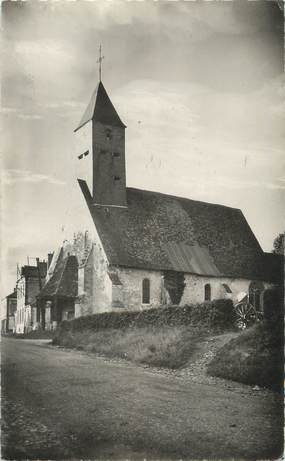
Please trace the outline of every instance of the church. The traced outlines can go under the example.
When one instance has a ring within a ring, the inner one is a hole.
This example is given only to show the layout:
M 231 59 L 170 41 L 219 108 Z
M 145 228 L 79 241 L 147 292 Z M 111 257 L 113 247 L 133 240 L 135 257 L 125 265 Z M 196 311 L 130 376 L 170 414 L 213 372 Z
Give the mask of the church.
M 248 294 L 258 310 L 262 309 L 263 291 L 273 286 L 276 280 L 272 271 L 273 255 L 264 253 L 240 209 L 150 191 L 127 187 L 126 180 L 125 134 L 127 128 L 112 103 L 100 78 L 80 122 L 75 130 L 78 141 L 77 161 L 80 174 L 78 181 L 88 213 L 92 219 L 92 243 L 78 268 L 78 295 L 75 301 L 75 317 L 113 310 L 137 310 L 171 304 L 182 305 L 222 298 L 231 298 L 235 303 L 241 294 Z

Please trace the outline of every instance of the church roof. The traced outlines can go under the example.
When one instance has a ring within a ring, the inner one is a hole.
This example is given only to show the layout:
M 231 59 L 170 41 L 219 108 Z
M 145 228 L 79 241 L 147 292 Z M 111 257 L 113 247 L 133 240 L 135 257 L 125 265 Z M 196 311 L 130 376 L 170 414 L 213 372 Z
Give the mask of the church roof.
M 53 274 L 44 286 L 41 291 L 37 297 L 43 299 L 48 299 L 54 296 L 65 297 L 73 298 L 77 296 L 78 274 L 78 265 L 76 256 L 71 255 L 65 256 L 63 247 L 61 250 L 59 254 Z
M 93 205 L 91 197 L 85 182 L 80 180 L 80 185 L 110 264 L 114 265 L 153 270 L 172 270 L 203 275 L 237 277 L 255 279 L 263 279 L 263 252 L 259 244 L 242 213 L 239 209 L 153 192 L 131 188 L 127 188 L 127 208 L 123 209 L 112 207 L 107 208 Z
M 96 87 L 92 95 L 88 105 L 79 123 L 78 127 L 74 130 L 75 132 L 85 125 L 87 123 L 92 120 L 100 122 L 107 125 L 125 127 L 119 116 L 116 111 L 107 93 L 101 80 Z

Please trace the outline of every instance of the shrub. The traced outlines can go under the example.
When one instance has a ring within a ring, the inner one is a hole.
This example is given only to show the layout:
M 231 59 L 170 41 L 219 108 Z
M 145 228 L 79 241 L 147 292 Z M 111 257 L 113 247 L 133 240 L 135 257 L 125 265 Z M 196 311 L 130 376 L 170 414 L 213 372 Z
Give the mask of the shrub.
M 283 388 L 283 333 L 282 322 L 263 321 L 244 331 L 236 338 L 231 340 L 227 345 L 220 349 L 208 367 L 208 373 L 213 376 L 229 379 L 247 384 L 270 388 L 279 391 Z
M 265 290 L 263 300 L 263 305 L 264 319 L 274 321 L 276 321 L 283 318 L 284 314 L 283 294 L 281 289 L 273 288 Z
M 193 306 L 191 315 L 191 319 L 193 324 L 203 324 L 209 328 L 213 328 L 228 329 L 234 327 L 235 323 L 235 313 L 232 301 L 228 299 L 222 299 L 218 300 L 215 300 L 211 302 L 206 302 L 200 305 Z
M 83 331 L 87 329 L 91 331 L 98 331 L 108 329 L 115 329 L 138 328 L 166 326 L 195 325 L 201 325 L 208 328 L 221 329 L 228 329 L 233 328 L 235 321 L 235 316 L 232 300 L 225 300 L 216 300 L 206 303 L 181 306 L 169 306 L 141 311 L 109 312 L 81 317 L 75 319 L 71 321 L 65 321 L 61 323 L 56 333 L 56 337 L 65 331 Z

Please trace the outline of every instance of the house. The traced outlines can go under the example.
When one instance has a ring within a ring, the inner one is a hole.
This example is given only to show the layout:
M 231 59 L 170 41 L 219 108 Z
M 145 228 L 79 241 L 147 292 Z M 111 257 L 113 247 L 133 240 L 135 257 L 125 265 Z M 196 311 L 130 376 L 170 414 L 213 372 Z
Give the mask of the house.
M 54 329 L 63 320 L 70 320 L 79 315 L 75 308 L 78 296 L 78 287 L 79 267 L 83 267 L 92 247 L 92 243 L 87 230 L 85 233 L 81 232 L 74 233 L 73 241 L 64 240 L 63 244 L 54 252 L 49 262 L 46 278 L 41 290 L 36 297 L 36 303 L 38 311 L 38 322 L 37 327 L 48 330 Z
M 21 269 L 19 277 L 16 283 L 17 299 L 17 308 L 15 312 L 15 332 L 18 334 L 22 334 L 31 330 L 39 319 L 39 313 L 35 303 L 36 297 L 44 283 L 47 270 L 47 263 L 44 261 L 40 261 L 37 259 L 37 266 L 29 265 L 24 265 Z
M 17 296 L 16 287 L 13 292 L 3 299 L 1 303 L 1 332 L 4 333 L 10 333 L 15 331 L 15 312 L 17 308 Z
M 229 297 L 236 301 L 241 292 L 254 296 L 256 307 L 262 309 L 262 295 L 265 289 L 273 286 L 276 281 L 269 270 L 264 253 L 240 209 L 160 193 L 126 187 L 125 132 L 126 128 L 115 109 L 101 81 L 99 82 L 75 132 L 78 139 L 77 146 L 78 168 L 81 172 L 81 177 L 78 181 L 88 210 L 90 214 L 93 243 L 78 270 L 78 295 L 75 305 L 75 316 L 122 309 L 135 310 L 170 304 L 182 304 Z
M 64 320 L 69 320 L 74 318 L 75 306 L 75 301 L 78 289 L 78 264 L 76 256 L 66 251 L 67 249 L 66 245 L 60 248 L 59 252 L 55 253 L 54 257 L 51 263 L 51 267 L 48 273 L 46 282 L 42 289 L 37 296 L 37 303 L 39 314 L 39 320 L 40 324 L 43 329 L 52 329 L 56 327 L 58 323 Z

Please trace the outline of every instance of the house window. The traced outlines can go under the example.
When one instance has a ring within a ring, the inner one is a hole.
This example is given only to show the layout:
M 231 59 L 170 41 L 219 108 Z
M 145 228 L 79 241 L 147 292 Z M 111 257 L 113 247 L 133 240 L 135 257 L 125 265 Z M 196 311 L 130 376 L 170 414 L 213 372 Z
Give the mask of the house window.
M 211 299 L 211 285 L 209 284 L 205 284 L 204 291 L 204 297 L 205 301 L 210 301 Z
M 120 157 L 120 153 L 118 152 L 113 152 L 112 156 L 113 154 L 113 157 L 119 158 Z
M 150 302 L 150 280 L 146 278 L 145 278 L 142 283 L 142 303 L 145 304 L 149 304 Z
M 118 176 L 114 176 L 114 180 L 117 181 L 121 180 L 120 179 L 120 177 Z

